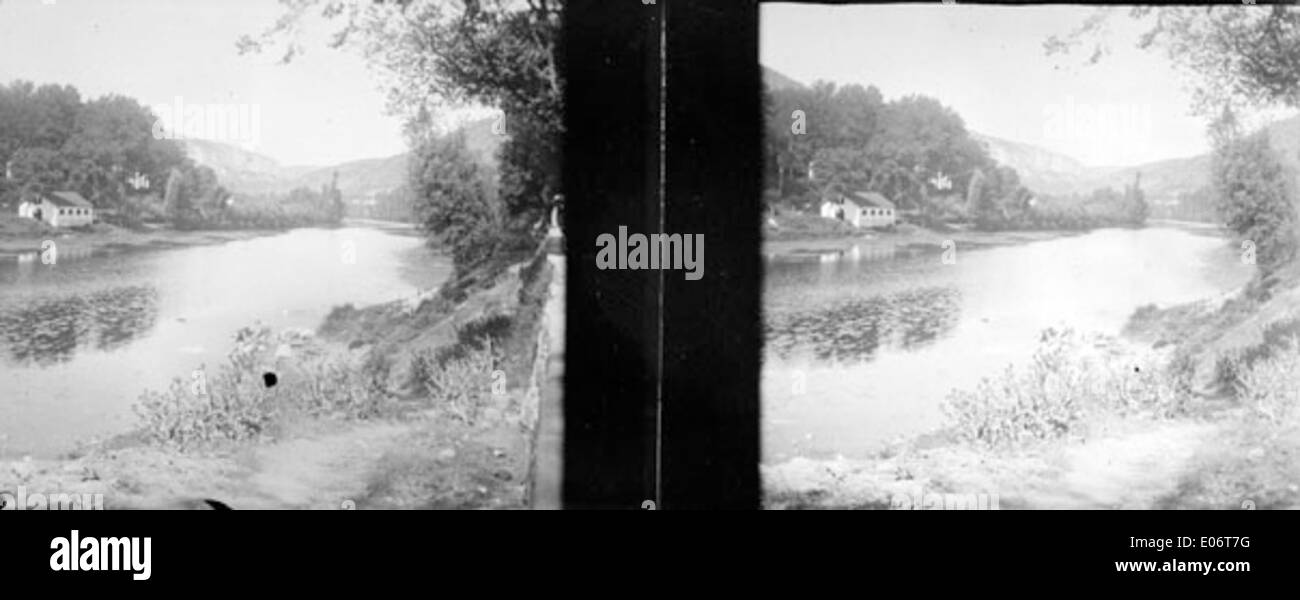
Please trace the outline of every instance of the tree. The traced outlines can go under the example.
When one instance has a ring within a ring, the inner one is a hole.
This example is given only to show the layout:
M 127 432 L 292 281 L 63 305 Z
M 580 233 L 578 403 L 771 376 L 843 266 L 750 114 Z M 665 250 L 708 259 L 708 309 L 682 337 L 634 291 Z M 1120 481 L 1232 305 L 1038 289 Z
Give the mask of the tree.
M 469 152 L 462 134 L 457 133 L 447 137 L 426 142 L 416 149 L 411 159 L 409 185 L 413 191 L 416 216 L 422 228 L 431 235 L 430 242 L 441 241 L 452 247 L 454 265 L 459 273 L 463 273 L 491 255 L 496 249 L 501 233 L 501 213 L 487 182 L 488 174 Z
M 1129 9 L 1129 17 L 1153 22 L 1138 40 L 1138 48 L 1162 50 L 1173 63 L 1194 78 L 1193 109 L 1202 114 L 1211 115 L 1227 104 L 1238 107 L 1277 104 L 1293 107 L 1300 107 L 1300 9 L 1280 2 L 1269 7 L 1236 5 L 1176 6 L 1161 7 L 1143 6 Z M 1108 46 L 1096 39 L 1115 9 L 1100 9 L 1082 24 L 1064 36 L 1052 36 L 1044 42 L 1047 55 L 1068 53 L 1088 41 L 1093 41 L 1089 63 L 1095 63 L 1108 53 Z
M 1140 186 L 1141 176 L 1140 172 L 1135 175 L 1134 183 L 1125 187 L 1124 198 L 1124 213 L 1127 224 L 1137 226 L 1144 224 L 1149 214 L 1149 207 L 1145 195 Z
M 166 181 L 164 193 L 164 210 L 167 217 L 174 225 L 185 227 L 189 224 L 192 207 L 188 195 L 184 189 L 184 175 L 179 168 L 173 168 L 169 173 Z
M 974 222 L 977 228 L 985 230 L 995 229 L 1003 222 L 996 202 L 997 182 L 986 176 L 983 170 L 977 169 L 970 178 L 967 191 L 966 210 Z
M 1264 280 L 1296 255 L 1296 210 L 1294 204 L 1293 174 L 1289 173 L 1270 145 L 1267 130 L 1241 138 L 1222 139 L 1216 147 L 1212 159 L 1212 183 L 1218 210 L 1226 225 L 1243 239 L 1254 244 L 1256 251 L 1256 265 Z
M 465 0 L 461 2 L 438 2 L 411 0 L 296 0 L 289 3 L 286 15 L 261 34 L 240 39 L 241 52 L 260 51 L 277 43 L 288 61 L 303 49 L 293 34 L 312 7 L 319 7 L 323 17 L 345 21 L 335 33 L 332 46 L 356 45 L 373 66 L 386 76 L 390 110 L 404 117 L 412 147 L 419 147 L 445 133 L 431 118 L 457 106 L 478 105 L 502 109 L 509 139 L 501 148 L 501 197 L 515 224 L 531 224 L 547 214 L 559 185 L 559 158 L 563 116 L 561 108 L 563 81 L 557 69 L 561 0 Z M 514 227 L 514 235 L 529 235 L 532 228 Z
M 1256 246 L 1256 258 L 1262 282 L 1296 255 L 1294 180 L 1271 147 L 1266 131 L 1244 136 L 1235 111 L 1247 107 L 1259 108 L 1273 106 L 1300 107 L 1300 9 L 1282 3 L 1271 6 L 1137 7 L 1128 11 L 1131 18 L 1154 18 L 1154 25 L 1139 38 L 1139 48 L 1162 49 L 1174 64 L 1193 76 L 1193 111 L 1214 118 L 1208 131 L 1215 150 L 1212 159 L 1212 188 L 1218 210 L 1228 227 Z M 1101 11 L 1063 38 L 1049 37 L 1044 46 L 1048 54 L 1065 53 L 1102 30 L 1110 11 Z M 1098 43 L 1091 63 L 1105 53 Z

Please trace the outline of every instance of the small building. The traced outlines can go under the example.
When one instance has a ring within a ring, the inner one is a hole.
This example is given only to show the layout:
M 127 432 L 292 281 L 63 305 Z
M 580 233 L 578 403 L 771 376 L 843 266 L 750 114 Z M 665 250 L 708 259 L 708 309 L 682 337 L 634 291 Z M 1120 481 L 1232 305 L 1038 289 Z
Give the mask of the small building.
M 821 204 L 819 213 L 823 218 L 841 220 L 855 227 L 860 227 L 862 220 L 862 208 L 856 203 L 842 196 L 838 196 L 838 200 L 826 200 Z
M 71 191 L 57 191 L 38 194 L 23 200 L 18 207 L 19 216 L 43 221 L 54 227 L 72 227 L 88 225 L 94 222 L 95 217 L 93 205 L 79 194 Z
M 821 217 L 831 219 L 840 219 L 840 207 L 839 203 L 829 200 L 827 200 L 822 202 L 819 213 Z
M 897 221 L 896 209 L 895 205 L 878 192 L 857 192 L 853 195 L 860 203 L 861 214 L 859 223 L 855 223 L 856 226 L 863 226 L 873 228 L 894 226 Z
M 862 206 L 847 197 L 842 197 L 840 204 L 842 212 L 842 219 L 856 228 L 863 226 L 863 221 L 865 212 Z

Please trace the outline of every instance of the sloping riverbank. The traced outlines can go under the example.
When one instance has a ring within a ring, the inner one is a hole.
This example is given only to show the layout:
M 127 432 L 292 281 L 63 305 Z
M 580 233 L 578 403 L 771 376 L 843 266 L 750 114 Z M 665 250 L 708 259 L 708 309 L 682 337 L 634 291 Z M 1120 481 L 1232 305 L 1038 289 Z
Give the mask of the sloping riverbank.
M 104 224 L 70 230 L 55 229 L 29 219 L 19 219 L 6 216 L 0 224 L 0 257 L 42 252 L 46 241 L 54 241 L 59 253 L 82 254 L 98 250 L 119 251 L 137 249 L 156 249 L 215 244 L 277 234 L 286 231 L 273 229 L 233 230 L 179 230 L 163 228 L 137 230 Z
M 774 508 L 909 508 L 915 498 L 929 498 L 937 509 L 956 498 L 991 497 L 998 508 L 1183 508 L 1216 509 L 1293 508 L 1300 505 L 1300 415 L 1294 386 L 1300 375 L 1300 290 L 1289 273 L 1266 299 L 1239 293 L 1185 305 L 1143 308 L 1133 315 L 1122 339 L 1106 343 L 1116 350 L 1098 364 L 1121 367 L 1092 372 L 1078 349 L 1039 355 L 1032 365 L 1016 365 L 1016 375 L 991 377 L 989 387 L 964 391 L 942 430 L 891 445 L 874 458 L 817 460 L 800 458 L 763 466 L 767 506 Z
M 269 364 L 280 377 L 272 392 L 249 390 L 244 384 L 226 385 L 226 370 L 209 377 L 210 394 L 243 400 L 240 424 L 255 416 L 259 426 L 203 431 L 187 425 L 190 412 L 168 411 L 139 432 L 92 444 L 61 460 L 16 460 L 0 466 L 0 492 L 32 494 L 103 494 L 105 508 L 183 508 L 203 505 L 200 499 L 211 498 L 236 508 L 520 508 L 528 505 L 528 481 L 537 410 L 529 410 L 531 395 L 537 394 L 536 343 L 547 303 L 552 301 L 551 270 L 542 252 L 495 274 L 485 273 L 454 302 L 440 295 L 364 308 L 341 307 L 328 317 L 317 334 L 292 332 L 253 335 L 256 348 L 236 361 L 259 373 Z M 194 400 L 183 387 L 167 393 L 182 403 Z

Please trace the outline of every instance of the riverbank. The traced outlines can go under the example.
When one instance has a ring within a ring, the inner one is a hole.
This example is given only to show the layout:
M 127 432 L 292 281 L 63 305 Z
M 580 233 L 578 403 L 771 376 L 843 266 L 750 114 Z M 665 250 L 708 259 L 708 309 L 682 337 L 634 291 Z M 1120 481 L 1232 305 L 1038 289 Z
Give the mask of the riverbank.
M 25 459 L 0 464 L 0 493 L 22 487 L 27 494 L 104 493 L 104 508 L 201 508 L 206 497 L 236 508 L 522 508 L 528 505 L 528 483 L 535 418 L 533 363 L 551 276 L 544 254 L 497 272 L 479 274 L 474 285 L 457 290 L 465 299 L 453 302 L 439 293 L 365 308 L 338 307 L 315 332 L 294 331 L 244 334 L 245 353 L 232 356 L 233 370 L 209 371 L 207 392 L 199 399 L 189 392 L 189 379 L 161 395 L 189 408 L 176 412 L 169 402 L 147 404 L 145 425 L 139 431 L 94 443 L 58 460 Z M 202 416 L 212 397 L 220 398 L 219 420 Z M 277 373 L 276 385 L 249 387 L 248 380 L 263 381 L 263 371 Z M 239 418 L 225 419 L 234 403 Z
M 766 227 L 762 250 L 765 255 L 817 254 L 844 250 L 856 245 L 867 251 L 876 248 L 907 246 L 927 246 L 940 247 L 951 241 L 958 251 L 1021 244 L 1062 238 L 1087 233 L 1082 231 L 1049 230 L 1037 231 L 997 231 L 993 232 L 954 228 L 943 230 L 930 229 L 910 224 L 902 224 L 890 229 L 864 231 L 854 230 L 841 222 L 818 218 L 843 227 L 812 235 L 772 235 Z
M 99 250 L 117 251 L 147 248 L 160 249 L 215 244 L 283 233 L 283 230 L 178 230 L 161 228 L 136 230 L 107 224 L 99 224 L 73 230 L 55 229 L 28 219 L 20 219 L 6 215 L 0 218 L 0 256 L 14 256 L 44 251 L 42 246 L 46 240 L 54 241 L 59 252 L 81 254 Z
M 989 387 L 962 391 L 943 429 L 895 443 L 870 459 L 796 459 L 762 466 L 768 508 L 902 508 L 924 497 L 940 503 L 975 506 L 974 499 L 992 500 L 998 508 L 1274 509 L 1300 507 L 1300 416 L 1293 387 L 1300 374 L 1300 290 L 1291 274 L 1265 299 L 1254 299 L 1238 293 L 1185 305 L 1143 308 L 1133 315 L 1123 336 L 1105 344 L 1118 351 L 1101 363 L 1122 367 L 1100 372 L 1082 370 L 1088 361 L 1078 350 L 1036 358 L 1031 365 L 1016 365 L 1018 376 L 994 376 Z

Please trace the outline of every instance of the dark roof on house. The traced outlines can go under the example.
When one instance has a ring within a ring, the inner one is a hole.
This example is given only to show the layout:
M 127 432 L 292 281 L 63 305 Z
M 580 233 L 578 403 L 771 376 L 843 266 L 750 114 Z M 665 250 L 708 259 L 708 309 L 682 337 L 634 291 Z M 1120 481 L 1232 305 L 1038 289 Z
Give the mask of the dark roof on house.
M 79 194 L 75 192 L 67 191 L 56 191 L 43 194 L 42 197 L 57 206 L 64 207 L 89 208 L 93 208 L 93 205 Z
M 855 192 L 853 195 L 860 200 L 869 205 L 876 207 L 894 209 L 895 205 L 879 193 L 873 192 Z

